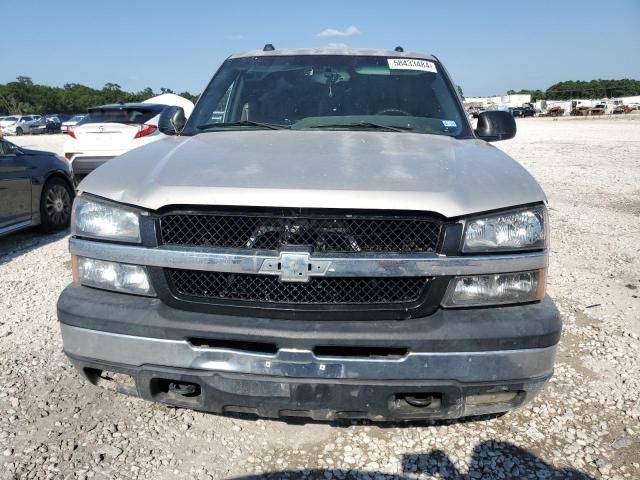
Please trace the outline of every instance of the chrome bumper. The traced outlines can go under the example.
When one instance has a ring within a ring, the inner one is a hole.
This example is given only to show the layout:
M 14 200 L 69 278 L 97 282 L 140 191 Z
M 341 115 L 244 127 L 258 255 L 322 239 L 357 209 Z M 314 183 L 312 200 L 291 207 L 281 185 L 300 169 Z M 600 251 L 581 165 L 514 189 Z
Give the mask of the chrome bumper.
M 307 261 L 320 269 L 316 274 L 324 276 L 343 277 L 377 276 L 379 277 L 472 275 L 535 270 L 548 267 L 548 251 L 536 252 L 465 256 L 447 256 L 432 254 L 401 255 L 397 254 L 370 254 L 366 256 L 342 255 L 309 255 Z M 97 259 L 123 263 L 158 267 L 236 273 L 275 275 L 281 273 L 271 267 L 281 262 L 281 257 L 260 251 L 247 253 L 246 250 L 189 248 L 164 246 L 153 248 L 85 240 L 72 237 L 69 241 L 70 254 Z
M 552 375 L 556 346 L 528 349 L 469 352 L 411 352 L 401 358 L 393 359 L 345 358 L 317 357 L 310 350 L 280 349 L 275 355 L 261 354 L 213 348 L 197 347 L 186 341 L 131 336 L 87 329 L 61 324 L 61 329 L 65 352 L 73 357 L 131 367 L 148 365 L 232 373 L 237 373 L 296 378 L 379 380 L 453 380 L 461 382 L 498 382 L 546 377 Z

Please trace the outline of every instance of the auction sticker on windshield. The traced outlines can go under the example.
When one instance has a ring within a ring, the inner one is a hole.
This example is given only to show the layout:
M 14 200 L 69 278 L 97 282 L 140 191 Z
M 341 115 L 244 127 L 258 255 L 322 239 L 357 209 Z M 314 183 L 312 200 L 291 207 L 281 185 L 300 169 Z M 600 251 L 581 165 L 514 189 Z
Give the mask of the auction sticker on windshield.
M 435 73 L 437 73 L 436 64 L 430 61 L 417 59 L 391 58 L 388 61 L 389 68 L 392 69 L 412 70 L 425 71 Z

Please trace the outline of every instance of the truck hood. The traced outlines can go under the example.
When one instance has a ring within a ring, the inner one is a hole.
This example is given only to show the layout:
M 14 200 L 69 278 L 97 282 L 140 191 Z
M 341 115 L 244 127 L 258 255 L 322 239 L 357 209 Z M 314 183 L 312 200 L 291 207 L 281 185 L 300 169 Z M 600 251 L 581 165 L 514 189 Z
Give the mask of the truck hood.
M 173 136 L 128 152 L 108 162 L 89 175 L 79 186 L 79 190 L 119 202 L 156 210 L 169 205 L 215 205 L 404 210 L 429 211 L 452 217 L 546 200 L 540 186 L 524 168 L 505 153 L 481 140 L 459 140 L 446 136 L 410 133 L 333 131 L 273 131 L 253 130 L 203 133 L 190 137 Z

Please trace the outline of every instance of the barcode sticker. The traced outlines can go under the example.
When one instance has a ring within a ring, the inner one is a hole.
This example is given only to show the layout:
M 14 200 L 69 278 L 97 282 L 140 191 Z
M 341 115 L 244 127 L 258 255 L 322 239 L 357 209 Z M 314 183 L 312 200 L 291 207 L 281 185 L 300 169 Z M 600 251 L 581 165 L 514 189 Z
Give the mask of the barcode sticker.
M 415 70 L 420 71 L 426 71 L 428 72 L 437 73 L 436 64 L 430 61 L 417 59 L 392 58 L 388 59 L 389 69 Z

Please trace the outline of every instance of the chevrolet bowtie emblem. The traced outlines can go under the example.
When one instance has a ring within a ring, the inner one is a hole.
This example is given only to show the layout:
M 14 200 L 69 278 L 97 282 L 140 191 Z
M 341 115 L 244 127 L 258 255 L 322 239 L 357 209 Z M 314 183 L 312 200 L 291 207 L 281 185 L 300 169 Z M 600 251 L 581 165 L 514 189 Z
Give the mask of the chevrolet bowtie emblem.
M 308 252 L 281 252 L 279 256 L 272 259 L 265 259 L 260 269 L 260 273 L 275 275 L 279 275 L 281 281 L 286 282 L 309 282 L 311 276 L 322 276 L 326 274 L 331 262 L 326 260 L 312 260 Z

